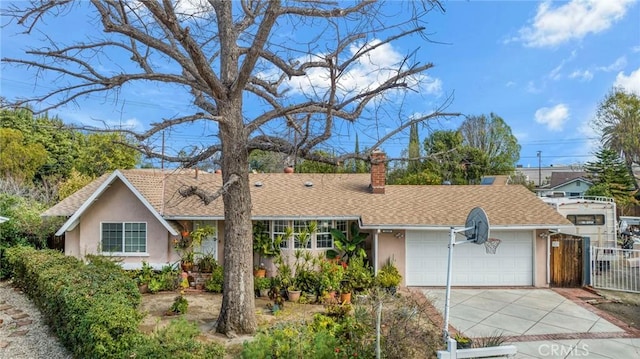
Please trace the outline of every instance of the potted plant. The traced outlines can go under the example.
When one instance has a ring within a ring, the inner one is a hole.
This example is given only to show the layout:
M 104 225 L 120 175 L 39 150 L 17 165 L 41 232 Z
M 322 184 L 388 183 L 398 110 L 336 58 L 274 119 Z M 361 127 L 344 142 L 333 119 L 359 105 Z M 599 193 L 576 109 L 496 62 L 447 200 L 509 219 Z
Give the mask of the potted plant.
M 293 284 L 296 289 L 305 292 L 315 292 L 318 287 L 319 272 L 316 270 L 317 266 L 317 259 L 311 252 L 302 250 L 296 250 L 294 254 L 295 258 L 294 264 L 295 274 L 293 281 Z
M 299 301 L 302 291 L 298 289 L 295 285 L 291 285 L 287 290 L 288 301 L 295 302 Z
M 183 231 L 181 237 L 174 239 L 174 248 L 180 257 L 180 263 L 182 270 L 187 272 L 192 270 L 193 262 L 193 258 L 192 239 L 189 235 L 189 231 Z
M 340 288 L 340 302 L 344 304 L 350 304 L 351 302 L 352 290 L 351 285 L 349 281 L 343 281 Z
M 277 270 L 277 274 L 274 280 L 278 285 L 278 295 L 284 296 L 288 288 L 294 286 L 294 280 L 292 268 L 290 264 L 284 260 L 282 256 L 280 255 L 275 258 L 275 265 Z
M 254 280 L 254 288 L 261 298 L 262 297 L 267 297 L 268 295 L 269 290 L 271 287 L 271 278 L 263 277 L 255 277 Z
M 468 337 L 461 333 L 456 333 L 454 336 L 455 341 L 456 339 L 457 345 L 457 349 L 466 349 L 471 348 L 472 343 L 472 339 Z
M 211 226 L 203 226 L 198 228 L 190 233 L 191 241 L 190 245 L 193 250 L 193 246 L 201 246 L 203 240 L 207 238 L 208 237 L 215 235 L 215 228 Z
M 395 295 L 397 288 L 401 281 L 402 277 L 397 269 L 391 261 L 389 261 L 381 268 L 376 277 L 376 283 L 382 288 L 386 289 L 390 293 Z
M 321 294 L 333 292 L 338 290 L 343 280 L 345 271 L 343 266 L 335 261 L 324 259 L 319 260 L 319 270 L 318 277 L 319 275 L 318 286 L 318 293 Z
M 346 236 L 343 232 L 335 228 L 330 231 L 334 241 L 334 245 L 338 251 L 342 253 L 342 257 L 347 264 L 348 264 L 353 257 L 367 257 L 364 248 L 365 241 L 369 234 L 370 233 L 360 233 L 358 225 L 356 222 L 352 222 L 350 228 L 350 235 Z
M 190 249 L 189 249 L 184 252 L 183 253 L 181 260 L 181 267 L 183 271 L 188 272 L 192 271 L 194 263 L 194 252 Z
M 205 254 L 201 254 L 198 258 L 196 262 L 199 270 L 203 273 L 211 273 L 216 265 L 217 265 L 217 262 L 214 257 L 212 253 L 209 253 Z
M 257 254 L 257 258 L 259 265 L 254 268 L 254 275 L 257 277 L 266 277 L 266 269 L 263 260 L 280 255 L 281 249 L 280 245 L 284 237 L 288 238 L 286 232 L 284 236 L 278 236 L 272 240 L 264 222 L 260 221 L 254 223 L 253 228 L 253 249 L 255 254 Z M 293 229 L 287 228 L 290 232 L 289 237 L 291 234 Z
M 371 268 L 365 264 L 365 259 L 362 257 L 353 257 L 350 262 L 345 268 L 344 275 L 344 280 L 349 282 L 349 284 L 353 292 L 361 292 L 365 291 L 371 287 L 373 283 L 374 279 L 373 272 Z
M 153 277 L 154 272 L 152 267 L 146 261 L 142 261 L 142 268 L 138 272 L 136 279 L 140 293 L 147 293 L 149 290 L 149 284 Z

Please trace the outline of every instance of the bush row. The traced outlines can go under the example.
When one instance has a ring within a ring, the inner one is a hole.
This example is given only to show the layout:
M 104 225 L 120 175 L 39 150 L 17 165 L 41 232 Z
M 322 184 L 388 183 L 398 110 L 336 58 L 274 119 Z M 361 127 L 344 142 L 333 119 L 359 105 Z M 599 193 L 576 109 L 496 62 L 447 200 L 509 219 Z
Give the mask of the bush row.
M 154 357 L 176 357 L 183 358 L 200 357 L 215 357 L 224 350 L 213 345 L 206 346 L 196 340 L 197 328 L 190 327 L 185 323 L 175 325 L 149 336 L 139 332 L 139 325 L 143 316 L 137 309 L 140 302 L 140 294 L 134 281 L 126 275 L 118 264 L 105 257 L 89 256 L 87 264 L 77 259 L 52 250 L 38 250 L 28 247 L 13 247 L 6 250 L 7 259 L 14 281 L 34 302 L 41 310 L 45 319 L 65 346 L 78 358 L 118 358 L 145 357 L 150 353 L 158 354 Z M 175 353 L 179 348 L 189 348 L 185 353 Z

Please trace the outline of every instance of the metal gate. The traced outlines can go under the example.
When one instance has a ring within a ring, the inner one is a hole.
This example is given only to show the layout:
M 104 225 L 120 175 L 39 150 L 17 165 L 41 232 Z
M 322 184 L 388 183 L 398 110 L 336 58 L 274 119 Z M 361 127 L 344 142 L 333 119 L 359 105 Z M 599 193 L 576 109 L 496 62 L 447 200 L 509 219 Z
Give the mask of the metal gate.
M 640 250 L 613 248 L 591 247 L 591 285 L 595 288 L 640 293 Z
M 580 287 L 583 283 L 583 239 L 579 237 L 560 235 L 552 239 L 550 254 L 551 286 L 558 287 Z

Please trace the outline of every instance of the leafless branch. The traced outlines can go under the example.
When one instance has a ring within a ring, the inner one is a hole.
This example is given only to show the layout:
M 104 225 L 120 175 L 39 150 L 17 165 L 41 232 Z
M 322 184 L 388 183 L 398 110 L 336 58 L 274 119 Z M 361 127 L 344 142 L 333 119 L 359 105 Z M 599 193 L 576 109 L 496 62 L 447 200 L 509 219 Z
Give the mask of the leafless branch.
M 240 177 L 235 174 L 231 174 L 229 178 L 223 185 L 223 186 L 213 193 L 202 189 L 197 186 L 184 186 L 177 191 L 184 197 L 188 197 L 195 196 L 199 198 L 206 206 L 221 196 L 228 191 L 229 187 L 239 181 Z

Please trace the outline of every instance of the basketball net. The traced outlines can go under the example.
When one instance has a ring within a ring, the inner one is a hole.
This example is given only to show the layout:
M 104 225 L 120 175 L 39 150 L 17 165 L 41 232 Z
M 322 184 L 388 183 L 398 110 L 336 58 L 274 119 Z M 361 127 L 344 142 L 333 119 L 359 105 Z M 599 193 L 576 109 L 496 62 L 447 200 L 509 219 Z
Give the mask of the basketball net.
M 501 241 L 500 239 L 494 238 L 488 238 L 484 243 L 486 254 L 495 254 L 498 246 L 500 245 Z

